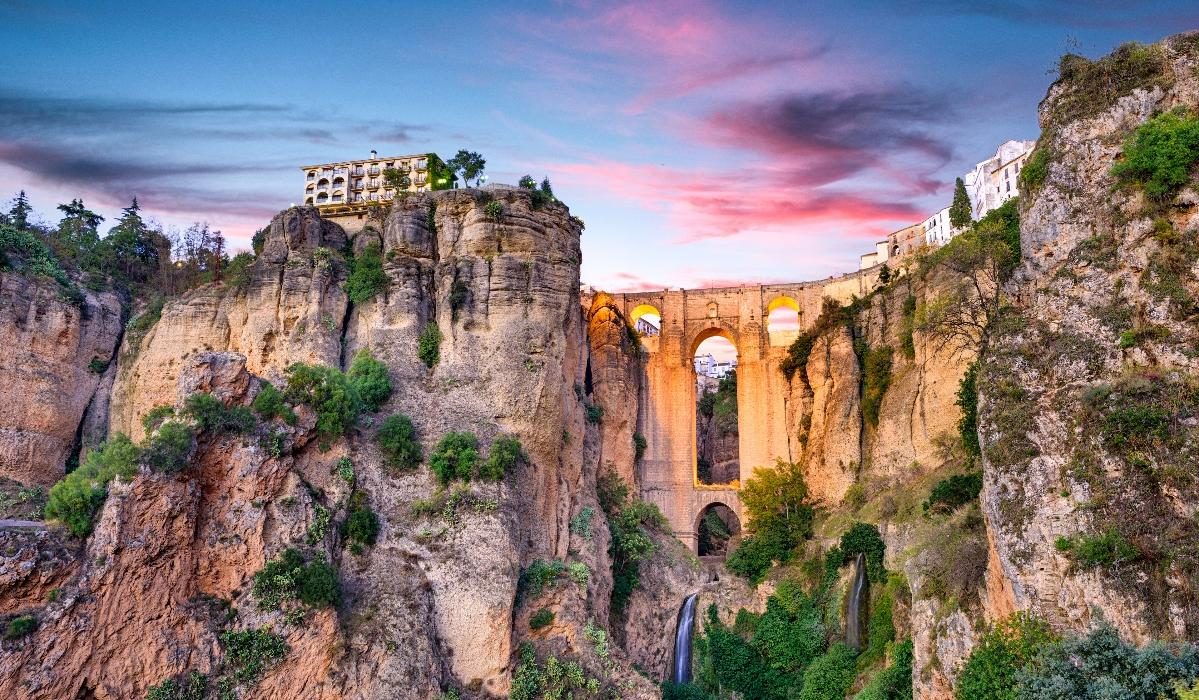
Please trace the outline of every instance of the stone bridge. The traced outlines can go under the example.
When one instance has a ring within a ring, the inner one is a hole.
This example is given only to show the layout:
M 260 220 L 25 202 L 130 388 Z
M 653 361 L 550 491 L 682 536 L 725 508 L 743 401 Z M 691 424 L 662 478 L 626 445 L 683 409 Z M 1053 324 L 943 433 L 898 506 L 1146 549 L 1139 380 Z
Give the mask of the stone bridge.
M 742 524 L 745 520 L 738 487 L 759 468 L 772 466 L 777 458 L 798 459 L 798 444 L 787 428 L 788 381 L 777 368 L 790 343 L 819 316 L 825 296 L 847 304 L 854 296 L 865 297 L 877 284 L 877 268 L 814 282 L 704 289 L 622 293 L 610 295 L 630 324 L 648 313 L 661 317 L 660 334 L 641 338 L 649 359 L 645 362 L 638 431 L 647 438 L 647 448 L 638 468 L 641 497 L 660 506 L 678 538 L 696 550 L 699 521 L 707 508 L 720 502 L 733 510 Z M 728 485 L 707 485 L 699 483 L 696 466 L 696 379 L 693 358 L 701 342 L 719 334 L 735 345 L 738 354 L 737 387 L 740 479 Z M 798 330 L 770 332 L 767 321 L 772 312 L 782 307 L 798 314 Z

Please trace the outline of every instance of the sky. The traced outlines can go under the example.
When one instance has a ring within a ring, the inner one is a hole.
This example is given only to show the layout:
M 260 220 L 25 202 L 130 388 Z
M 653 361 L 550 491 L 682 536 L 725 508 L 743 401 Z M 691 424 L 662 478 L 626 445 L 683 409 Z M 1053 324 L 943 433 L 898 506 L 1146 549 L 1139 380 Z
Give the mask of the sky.
M 583 221 L 583 282 L 614 292 L 811 280 L 853 270 L 873 241 L 950 203 L 953 181 L 1007 140 L 1037 138 L 1036 108 L 1066 50 L 1097 58 L 1126 40 L 1151 41 L 1199 26 L 1199 3 L 1189 1 L 867 0 L 851 3 L 760 0 L 753 2 L 404 2 L 145 2 L 0 0 L 0 202 L 24 188 L 42 219 L 57 221 L 56 205 L 77 197 L 112 221 L 133 196 L 156 222 L 180 229 L 200 220 L 225 233 L 236 250 L 280 210 L 303 199 L 302 165 L 381 155 L 474 150 L 486 156 L 490 182 L 513 183 L 523 174 L 551 178 L 556 195 Z

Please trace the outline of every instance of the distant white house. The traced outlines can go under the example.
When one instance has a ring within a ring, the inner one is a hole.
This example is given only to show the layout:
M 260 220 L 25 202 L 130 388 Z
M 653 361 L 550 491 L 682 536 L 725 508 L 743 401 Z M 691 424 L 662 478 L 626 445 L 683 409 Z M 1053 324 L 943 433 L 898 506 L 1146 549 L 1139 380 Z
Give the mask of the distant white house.
M 705 376 L 718 379 L 724 377 L 731 371 L 737 367 L 737 359 L 725 360 L 717 361 L 712 354 L 696 355 L 694 359 L 694 367 L 697 375 Z
M 945 245 L 957 232 L 952 229 L 949 216 L 950 207 L 945 207 L 932 215 L 923 222 L 923 226 L 926 243 L 931 246 Z
M 972 217 L 976 220 L 981 219 L 988 212 L 999 207 L 1010 198 L 1018 196 L 1018 175 L 1035 146 L 1035 142 L 1026 140 L 1009 140 L 998 147 L 994 155 L 976 165 L 973 170 L 965 174 L 963 178 L 972 206 Z

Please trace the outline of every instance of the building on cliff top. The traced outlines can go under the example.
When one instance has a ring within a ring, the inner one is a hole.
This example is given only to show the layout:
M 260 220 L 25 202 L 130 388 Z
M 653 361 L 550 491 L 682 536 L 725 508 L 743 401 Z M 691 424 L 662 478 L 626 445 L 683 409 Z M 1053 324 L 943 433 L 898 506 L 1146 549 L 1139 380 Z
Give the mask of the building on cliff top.
M 303 166 L 304 178 L 304 204 L 319 206 L 323 217 L 365 214 L 369 206 L 388 203 L 396 196 L 397 188 L 387 182 L 383 174 L 386 169 L 396 169 L 407 179 L 397 191 L 425 191 L 430 189 L 427 154 L 380 157 L 372 150 L 369 158 L 342 162 Z
M 1035 146 L 1035 141 L 1021 140 L 1009 140 L 998 147 L 994 155 L 976 165 L 973 170 L 965 174 L 963 178 L 972 206 L 972 217 L 976 220 L 981 219 L 988 212 L 999 207 L 1010 198 L 1018 196 L 1018 174 Z

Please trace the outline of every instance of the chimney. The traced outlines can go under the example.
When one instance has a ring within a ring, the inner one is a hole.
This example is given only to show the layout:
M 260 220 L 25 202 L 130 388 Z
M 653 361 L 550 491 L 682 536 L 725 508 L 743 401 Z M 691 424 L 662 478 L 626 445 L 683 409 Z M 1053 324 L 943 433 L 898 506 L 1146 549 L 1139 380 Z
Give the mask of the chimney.
M 377 151 L 373 149 L 370 152 L 372 160 L 377 159 Z

